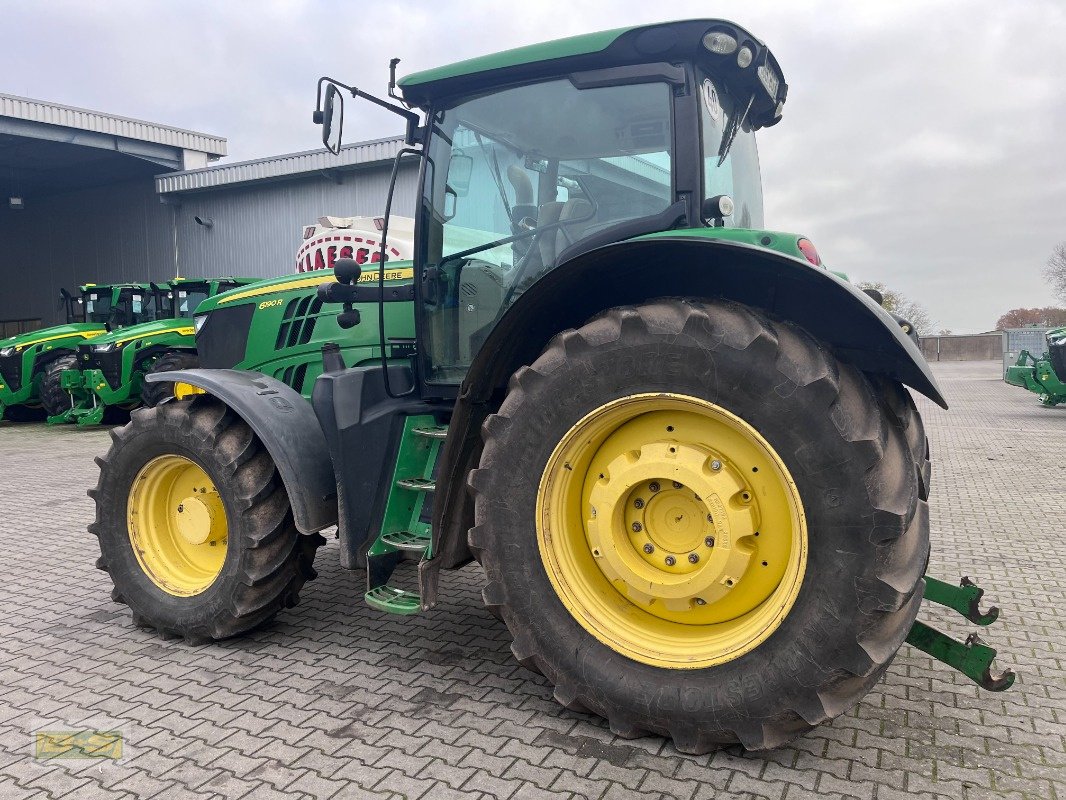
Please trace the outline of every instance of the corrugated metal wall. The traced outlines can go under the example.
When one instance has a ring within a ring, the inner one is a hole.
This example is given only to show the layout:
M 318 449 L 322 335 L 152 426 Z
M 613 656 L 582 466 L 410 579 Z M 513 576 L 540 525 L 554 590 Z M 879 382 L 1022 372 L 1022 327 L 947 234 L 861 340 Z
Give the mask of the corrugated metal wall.
M 359 216 L 383 214 L 392 165 L 341 173 L 344 182 L 338 184 L 329 178 L 313 173 L 302 179 L 227 187 L 212 191 L 179 195 L 181 206 L 177 210 L 178 255 L 183 275 L 201 274 L 269 277 L 296 271 L 295 255 L 302 238 L 302 226 L 314 223 L 322 215 Z M 405 167 L 398 178 L 392 213 L 407 216 L 412 215 L 417 187 L 417 168 Z M 210 228 L 199 225 L 193 220 L 196 216 L 213 220 Z
M 302 227 L 323 215 L 356 216 L 383 214 L 391 167 L 389 163 L 341 173 L 341 183 L 315 172 L 291 180 L 231 186 L 189 195 L 172 195 L 181 205 L 163 205 L 151 180 L 103 187 L 32 200 L 23 211 L 0 210 L 0 320 L 40 317 L 46 325 L 61 321 L 57 307 L 58 289 L 88 282 L 164 280 L 174 275 L 176 233 L 177 259 L 182 275 L 232 275 L 270 277 L 295 271 L 295 254 L 301 240 Z M 400 170 L 393 209 L 395 214 L 412 215 L 417 187 L 417 169 L 411 165 Z M 214 220 L 210 229 L 194 223 L 195 216 Z

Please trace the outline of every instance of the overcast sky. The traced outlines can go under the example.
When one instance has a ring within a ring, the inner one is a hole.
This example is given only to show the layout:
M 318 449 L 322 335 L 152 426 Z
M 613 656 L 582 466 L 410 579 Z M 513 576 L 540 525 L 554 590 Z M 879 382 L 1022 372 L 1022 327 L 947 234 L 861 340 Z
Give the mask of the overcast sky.
M 0 91 L 222 135 L 229 139 L 229 162 L 315 148 L 319 129 L 310 122 L 316 79 L 324 73 L 384 95 L 389 57 L 402 57 L 401 73 L 554 38 L 625 25 L 715 15 L 736 21 L 764 40 L 777 55 L 790 87 L 782 123 L 759 134 L 768 227 L 810 235 L 827 263 L 859 280 L 880 280 L 927 306 L 940 327 L 963 333 L 990 329 L 1009 308 L 1054 303 L 1040 272 L 1054 244 L 1066 237 L 1066 1 L 996 2 L 758 2 L 653 2 L 634 0 L 504 3 L 479 0 L 304 2 L 281 0 L 206 2 L 0 0 Z M 393 115 L 349 104 L 345 140 L 390 136 L 401 132 Z

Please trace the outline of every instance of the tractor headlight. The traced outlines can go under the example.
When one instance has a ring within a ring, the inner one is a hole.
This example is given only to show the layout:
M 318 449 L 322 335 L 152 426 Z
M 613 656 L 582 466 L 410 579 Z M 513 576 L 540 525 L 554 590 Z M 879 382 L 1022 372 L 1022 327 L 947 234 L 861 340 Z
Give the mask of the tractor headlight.
M 107 344 L 93 345 L 93 351 L 99 353 L 107 353 L 113 351 L 115 348 L 115 343 L 105 343 Z
M 743 69 L 747 68 L 751 63 L 754 57 L 754 51 L 748 46 L 746 45 L 741 48 L 737 55 L 737 66 Z
M 728 55 L 732 53 L 737 49 L 738 43 L 734 37 L 723 31 L 712 31 L 703 36 L 703 45 L 709 51 L 717 55 Z
M 0 357 L 7 357 L 13 355 L 15 352 L 15 346 L 8 346 L 0 349 Z
M 207 318 L 206 314 L 194 316 L 194 325 L 195 333 L 198 334 L 206 322 Z

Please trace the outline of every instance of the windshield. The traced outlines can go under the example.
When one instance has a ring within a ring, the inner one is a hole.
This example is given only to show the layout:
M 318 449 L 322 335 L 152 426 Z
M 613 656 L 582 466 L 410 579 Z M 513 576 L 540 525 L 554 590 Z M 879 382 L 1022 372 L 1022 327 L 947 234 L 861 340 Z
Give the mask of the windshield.
M 705 198 L 726 194 L 731 197 L 735 206 L 733 214 L 724 221 L 726 226 L 761 229 L 763 225 L 763 204 L 759 163 L 754 131 L 746 118 L 733 130 L 737 122 L 737 115 L 744 113 L 744 104 L 736 103 L 723 82 L 700 71 L 701 119 Z M 721 153 L 723 144 L 729 142 L 729 134 L 733 134 L 732 142 L 722 158 Z
M 567 78 L 506 89 L 436 110 L 424 185 L 428 248 L 426 264 L 436 267 L 424 293 L 430 381 L 458 383 L 496 319 L 528 286 L 560 262 L 566 250 L 582 240 L 625 222 L 662 213 L 673 201 L 671 93 L 666 83 L 657 83 L 577 89 Z
M 110 288 L 102 291 L 90 291 L 83 293 L 84 317 L 87 322 L 101 323 L 107 323 L 110 317 L 112 294 Z
M 203 286 L 190 286 L 175 290 L 174 294 L 176 299 L 177 309 L 176 317 L 191 318 L 199 304 L 209 297 L 209 291 L 206 285 Z

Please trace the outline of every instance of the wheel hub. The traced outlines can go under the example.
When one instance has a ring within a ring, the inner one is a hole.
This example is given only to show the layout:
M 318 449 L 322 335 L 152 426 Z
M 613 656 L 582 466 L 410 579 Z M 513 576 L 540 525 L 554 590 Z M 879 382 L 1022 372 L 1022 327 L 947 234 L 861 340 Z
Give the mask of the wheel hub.
M 722 455 L 705 446 L 665 440 L 647 444 L 638 451 L 624 452 L 609 463 L 603 478 L 597 478 L 590 494 L 590 512 L 585 526 L 599 570 L 633 601 L 646 607 L 651 614 L 704 609 L 722 599 L 739 584 L 755 549 L 741 539 L 755 532 L 751 504 L 741 498 L 750 492 L 731 468 L 711 469 L 712 461 L 722 465 Z M 725 509 L 730 503 L 738 507 L 731 520 Z
M 190 544 L 197 545 L 204 544 L 210 537 L 220 501 L 216 492 L 210 494 L 190 495 L 178 503 L 174 516 L 174 525 L 179 535 Z

